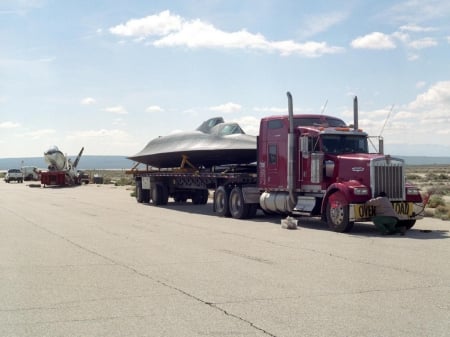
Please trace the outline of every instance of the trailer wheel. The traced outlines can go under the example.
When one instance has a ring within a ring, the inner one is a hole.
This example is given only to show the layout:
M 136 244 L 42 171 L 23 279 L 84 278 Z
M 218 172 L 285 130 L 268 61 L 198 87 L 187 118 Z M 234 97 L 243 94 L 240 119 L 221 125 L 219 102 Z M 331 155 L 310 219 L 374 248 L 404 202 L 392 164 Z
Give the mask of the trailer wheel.
M 186 202 L 187 198 L 187 197 L 184 193 L 180 192 L 176 192 L 178 193 L 175 193 L 174 197 L 174 201 L 177 202 L 182 203 Z
M 329 198 L 328 203 L 326 209 L 327 219 L 327 223 L 330 229 L 336 232 L 347 232 L 351 231 L 354 223 L 349 221 L 349 207 L 347 202 L 343 194 L 339 191 L 332 194 Z
M 208 195 L 209 193 L 207 189 L 203 189 L 205 190 L 198 190 L 193 193 L 192 200 L 193 204 L 197 204 L 195 205 L 202 204 L 206 204 L 208 200 Z
M 143 193 L 142 187 L 142 183 L 141 181 L 137 181 L 136 183 L 135 192 L 135 196 L 138 203 L 142 203 L 143 202 L 143 198 L 142 191 Z
M 238 219 L 244 219 L 248 217 L 250 206 L 250 204 L 245 204 L 243 195 L 242 191 L 240 187 L 234 187 L 231 191 L 229 198 L 229 206 L 230 212 L 232 217 Z
M 216 213 L 220 216 L 224 217 L 228 217 L 231 215 L 229 207 L 229 191 L 224 188 L 226 187 L 222 186 L 220 186 L 215 190 L 213 199 L 214 201 L 214 209 Z
M 168 192 L 164 185 L 159 183 L 157 183 L 152 190 L 152 196 L 153 204 L 156 206 L 162 205 L 166 205 L 168 202 Z

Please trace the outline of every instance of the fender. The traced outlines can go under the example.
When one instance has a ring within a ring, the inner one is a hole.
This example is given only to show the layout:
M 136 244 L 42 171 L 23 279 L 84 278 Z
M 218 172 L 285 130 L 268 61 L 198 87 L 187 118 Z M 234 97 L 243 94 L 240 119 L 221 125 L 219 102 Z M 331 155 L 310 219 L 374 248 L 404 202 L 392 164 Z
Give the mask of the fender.
M 348 202 L 349 204 L 353 201 L 356 201 L 354 196 L 350 189 L 352 187 L 364 186 L 359 181 L 355 180 L 351 180 L 349 181 L 341 182 L 337 182 L 330 185 L 328 188 L 322 201 L 321 210 L 322 215 L 326 214 L 325 213 L 326 207 L 327 206 L 330 195 L 331 195 L 337 191 L 340 191 Z M 361 198 L 360 196 L 358 199 Z M 368 198 L 363 198 L 366 199 Z

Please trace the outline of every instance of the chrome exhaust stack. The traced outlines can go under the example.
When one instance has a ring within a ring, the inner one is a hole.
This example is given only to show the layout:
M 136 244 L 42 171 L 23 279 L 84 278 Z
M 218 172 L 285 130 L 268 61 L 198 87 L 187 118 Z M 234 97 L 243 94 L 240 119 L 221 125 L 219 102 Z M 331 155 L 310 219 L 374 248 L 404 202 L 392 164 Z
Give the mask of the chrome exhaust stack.
M 357 96 L 354 97 L 353 106 L 353 112 L 354 118 L 353 127 L 355 131 L 358 130 L 359 126 L 358 125 L 358 101 Z
M 297 203 L 295 192 L 294 173 L 295 172 L 294 165 L 295 148 L 294 143 L 295 136 L 294 133 L 294 126 L 293 105 L 293 101 L 291 93 L 287 91 L 288 103 L 289 122 L 288 145 L 288 150 L 287 157 L 288 161 L 287 170 L 287 186 L 289 195 L 288 202 L 289 212 L 293 211 Z

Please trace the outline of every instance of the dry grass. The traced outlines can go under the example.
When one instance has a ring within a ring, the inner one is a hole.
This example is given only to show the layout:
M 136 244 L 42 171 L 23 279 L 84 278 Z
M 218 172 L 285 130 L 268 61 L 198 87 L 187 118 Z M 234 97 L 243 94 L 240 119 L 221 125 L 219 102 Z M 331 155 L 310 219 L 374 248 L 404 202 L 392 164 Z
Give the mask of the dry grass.
M 94 181 L 94 177 L 101 177 L 103 180 L 103 184 L 112 184 L 116 186 L 134 185 L 134 180 L 132 175 L 126 174 L 126 170 L 85 170 L 84 172 L 89 175 L 91 183 L 95 182 Z
M 434 217 L 444 220 L 450 220 L 450 165 L 434 165 L 432 166 L 409 166 L 406 170 L 406 180 L 420 188 L 423 196 L 431 194 L 425 213 L 425 216 Z

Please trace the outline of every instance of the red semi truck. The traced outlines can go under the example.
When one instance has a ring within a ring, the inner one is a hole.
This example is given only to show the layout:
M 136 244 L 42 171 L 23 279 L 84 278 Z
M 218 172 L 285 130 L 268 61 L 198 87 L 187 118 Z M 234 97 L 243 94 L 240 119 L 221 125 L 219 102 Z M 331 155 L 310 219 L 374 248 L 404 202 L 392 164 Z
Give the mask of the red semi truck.
M 364 132 L 358 128 L 358 108 L 356 96 L 354 102 L 354 125 L 349 127 L 341 120 L 332 116 L 318 115 L 293 115 L 292 95 L 288 93 L 288 115 L 265 117 L 260 122 L 260 129 L 257 141 L 257 162 L 251 165 L 234 165 L 197 169 L 184 167 L 160 170 L 133 170 L 136 186 L 136 198 L 138 202 L 151 202 L 155 205 L 166 205 L 170 196 L 177 202 L 184 202 L 190 198 L 194 204 L 206 204 L 208 200 L 209 190 L 213 190 L 213 211 L 220 215 L 241 219 L 254 217 L 258 209 L 262 209 L 265 213 L 278 213 L 283 215 L 320 217 L 327 222 L 329 228 L 337 232 L 349 232 L 355 222 L 371 221 L 375 208 L 364 205 L 366 201 L 383 191 L 390 199 L 402 225 L 410 229 L 422 216 L 424 205 L 419 189 L 407 183 L 405 177 L 405 164 L 403 160 L 383 154 L 383 143 L 380 136 L 377 153 L 370 153 L 371 138 Z

